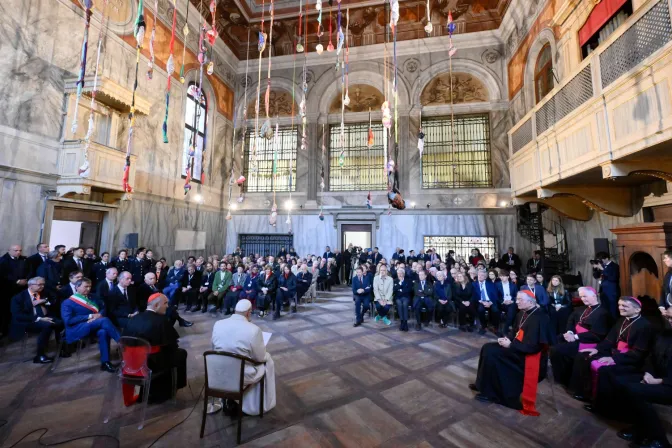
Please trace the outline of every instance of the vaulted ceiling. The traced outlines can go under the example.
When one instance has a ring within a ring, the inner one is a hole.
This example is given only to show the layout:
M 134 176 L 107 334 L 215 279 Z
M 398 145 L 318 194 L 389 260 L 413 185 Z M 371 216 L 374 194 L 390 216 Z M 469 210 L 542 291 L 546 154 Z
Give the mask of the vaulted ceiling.
M 239 59 L 246 59 L 248 43 L 248 29 L 250 33 L 250 57 L 259 57 L 256 48 L 257 34 L 261 28 L 262 13 L 265 19 L 264 30 L 269 34 L 269 2 L 261 0 L 218 0 L 216 16 L 219 35 Z M 511 0 L 430 0 L 431 20 L 434 26 L 433 36 L 447 35 L 446 20 L 450 10 L 456 25 L 456 33 L 465 33 L 497 29 Z M 345 8 L 350 8 L 349 30 L 351 35 L 349 43 L 351 47 L 383 43 L 386 38 L 386 24 L 389 19 L 389 3 L 383 0 L 343 0 L 341 4 L 342 25 L 345 29 Z M 298 33 L 299 0 L 274 0 L 273 55 L 287 55 L 293 52 Z M 397 41 L 427 38 L 424 27 L 427 22 L 426 11 L 426 1 L 420 0 L 400 1 L 400 18 L 398 24 Z M 317 37 L 318 27 L 315 0 L 308 0 L 307 43 L 302 43 L 310 51 L 314 51 L 318 41 L 326 48 L 329 41 L 329 24 L 331 11 L 332 41 L 336 46 L 337 16 L 338 5 L 335 0 L 330 8 L 328 0 L 323 0 L 322 37 Z M 190 0 L 201 12 L 206 19 L 211 22 L 208 0 Z M 306 30 L 302 29 L 302 35 L 306 36 Z

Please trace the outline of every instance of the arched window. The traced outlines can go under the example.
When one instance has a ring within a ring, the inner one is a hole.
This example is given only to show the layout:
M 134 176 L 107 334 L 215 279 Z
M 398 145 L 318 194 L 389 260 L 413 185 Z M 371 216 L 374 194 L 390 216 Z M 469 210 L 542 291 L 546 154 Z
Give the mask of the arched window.
M 552 60 L 552 54 L 550 45 L 546 44 L 541 50 L 537 59 L 534 75 L 534 79 L 536 103 L 540 102 L 554 87 L 554 81 L 552 69 L 553 69 Z
M 185 117 L 185 133 L 183 151 L 183 157 L 181 174 L 184 179 L 187 173 L 187 167 L 190 166 L 191 177 L 194 182 L 200 182 L 202 174 L 202 164 L 206 131 L 207 117 L 207 100 L 204 93 L 199 89 L 197 83 L 190 83 L 188 88 Z M 194 147 L 193 154 L 190 154 L 192 146 Z

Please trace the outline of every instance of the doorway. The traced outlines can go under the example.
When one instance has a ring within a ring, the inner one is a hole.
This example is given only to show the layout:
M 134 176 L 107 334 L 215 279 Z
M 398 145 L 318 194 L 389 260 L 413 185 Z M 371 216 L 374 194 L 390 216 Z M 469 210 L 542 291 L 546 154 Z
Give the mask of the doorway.
M 49 235 L 49 246 L 52 248 L 58 245 L 65 245 L 67 250 L 73 247 L 93 247 L 98 254 L 100 249 L 101 229 L 105 212 L 99 211 L 74 208 L 60 207 L 55 207 L 51 224 L 51 231 Z
M 356 247 L 366 248 L 370 248 L 372 243 L 372 228 L 371 224 L 341 224 L 341 247 L 343 251 L 351 244 Z

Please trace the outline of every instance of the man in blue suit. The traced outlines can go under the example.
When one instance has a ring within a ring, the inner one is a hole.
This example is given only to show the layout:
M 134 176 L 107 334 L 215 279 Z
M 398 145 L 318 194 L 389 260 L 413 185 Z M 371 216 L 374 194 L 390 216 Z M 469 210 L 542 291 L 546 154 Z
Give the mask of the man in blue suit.
M 168 297 L 172 307 L 174 301 L 174 297 L 181 285 L 182 279 L 185 275 L 186 269 L 184 269 L 182 260 L 178 259 L 174 261 L 174 267 L 170 269 L 167 275 L 166 282 L 166 286 L 162 292 Z
M 618 301 L 620 297 L 620 270 L 619 265 L 611 261 L 609 255 L 605 252 L 600 252 L 595 256 L 601 262 L 593 267 L 601 272 L 600 283 L 600 295 L 601 303 L 606 304 L 613 318 L 616 319 L 620 317 L 618 309 Z
M 353 299 L 355 303 L 356 320 L 354 327 L 360 326 L 363 322 L 363 311 L 369 309 L 372 290 L 372 284 L 369 278 L 363 274 L 363 270 L 361 266 L 357 267 L 355 278 L 353 276 L 352 283 Z
M 37 342 L 37 353 L 33 360 L 34 363 L 44 364 L 53 362 L 53 358 L 46 356 L 45 352 L 52 332 L 56 333 L 57 343 L 60 339 L 60 333 L 63 327 L 62 321 L 48 314 L 49 298 L 43 294 L 45 279 L 41 277 L 35 277 L 28 280 L 28 289 L 21 292 L 13 297 L 11 303 L 12 320 L 10 327 L 10 338 L 15 341 L 25 337 L 26 332 L 39 334 Z
M 504 334 L 507 334 L 514 320 L 518 310 L 515 301 L 517 296 L 518 290 L 517 286 L 510 281 L 509 275 L 510 273 L 505 269 L 501 269 L 499 274 L 500 278 L 500 282 L 495 283 L 495 285 L 497 292 L 500 309 L 505 313 L 506 317 Z
M 499 330 L 500 313 L 499 304 L 499 299 L 495 285 L 491 282 L 487 281 L 488 275 L 486 270 L 482 269 L 478 271 L 477 280 L 473 285 L 472 291 L 473 291 L 474 300 L 479 303 L 477 311 L 481 326 L 478 334 L 485 335 L 488 322 L 493 326 L 497 335 L 501 337 Z M 488 315 L 486 318 L 486 311 Z
M 110 320 L 104 316 L 104 306 L 88 297 L 91 289 L 91 281 L 85 277 L 75 283 L 76 293 L 62 303 L 61 308 L 61 315 L 65 325 L 66 342 L 71 343 L 94 334 L 98 337 L 98 341 L 101 358 L 101 369 L 114 374 L 118 368 L 109 361 L 109 350 L 110 338 L 119 341 L 120 335 Z
M 549 298 L 547 293 L 545 289 L 540 285 L 537 282 L 535 273 L 529 273 L 526 277 L 526 284 L 522 286 L 519 290 L 521 291 L 526 290 L 532 291 L 534 294 L 538 304 L 543 310 L 547 311 L 549 303 Z

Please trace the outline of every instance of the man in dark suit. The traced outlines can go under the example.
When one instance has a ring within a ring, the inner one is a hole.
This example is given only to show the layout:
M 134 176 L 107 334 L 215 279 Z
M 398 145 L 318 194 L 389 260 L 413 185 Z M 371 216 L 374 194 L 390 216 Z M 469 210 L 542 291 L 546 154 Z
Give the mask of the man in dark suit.
M 28 289 L 21 292 L 12 298 L 11 308 L 12 312 L 12 321 L 10 329 L 10 339 L 19 340 L 24 337 L 26 333 L 39 333 L 37 343 L 37 353 L 33 360 L 34 363 L 44 364 L 53 362 L 53 358 L 46 356 L 46 351 L 52 331 L 56 333 L 56 341 L 60 342 L 60 333 L 63 328 L 63 323 L 60 319 L 50 316 L 48 311 L 49 299 L 41 294 L 46 283 L 42 277 L 33 277 L 28 282 Z
M 600 295 L 601 303 L 607 305 L 614 319 L 618 319 L 620 316 L 618 309 L 618 301 L 620 297 L 620 270 L 619 265 L 612 261 L 606 252 L 601 252 L 596 255 L 596 259 L 601 262 L 593 267 L 601 271 L 600 290 Z
M 416 255 L 414 250 L 410 250 L 409 253 L 409 254 L 406 258 L 406 264 L 411 264 L 418 261 L 418 256 Z M 424 262 L 424 258 L 423 256 L 423 260 Z
M 65 259 L 63 262 L 62 279 L 62 283 L 66 284 L 69 278 L 69 274 L 74 271 L 81 271 L 84 277 L 90 278 L 91 271 L 91 267 L 88 260 L 84 259 L 84 248 L 78 247 L 73 250 L 73 257 Z
M 514 253 L 514 248 L 509 246 L 507 253 L 502 256 L 499 263 L 499 267 L 508 271 L 512 270 L 516 272 L 520 272 L 520 268 L 522 264 L 519 256 Z M 513 298 L 515 304 L 515 294 Z
M 335 254 L 331 251 L 330 246 L 326 246 L 325 251 L 322 258 L 326 259 L 333 258 Z
M 152 272 L 148 272 L 144 278 L 143 284 L 137 288 L 136 297 L 136 302 L 139 309 L 146 309 L 149 297 L 157 293 L 161 292 L 156 285 L 156 275 Z M 166 315 L 171 326 L 174 326 L 175 322 L 178 322 L 181 327 L 191 327 L 193 323 L 182 318 L 179 314 L 176 305 L 170 305 L 167 310 Z
M 472 289 L 475 301 L 479 303 L 477 311 L 481 326 L 478 333 L 482 335 L 486 333 L 488 322 L 492 325 L 496 334 L 500 337 L 499 328 L 500 314 L 499 303 L 499 298 L 495 285 L 491 282 L 487 281 L 488 277 L 487 271 L 483 270 L 479 270 L 477 276 L 477 280 L 474 284 Z M 488 315 L 486 318 L 486 311 Z
M 132 275 L 126 271 L 119 274 L 117 284 L 107 296 L 107 300 L 105 304 L 108 316 L 117 327 L 122 328 L 126 328 L 130 320 L 136 316 L 140 312 L 145 310 L 139 308 L 136 298 L 136 289 L 131 287 L 132 279 Z
M 526 284 L 519 288 L 519 292 L 520 291 L 528 290 L 533 292 L 538 305 L 544 310 L 547 310 L 550 301 L 548 295 L 546 291 L 542 286 L 538 284 L 536 279 L 536 275 L 532 273 L 528 273 L 526 277 Z
M 110 267 L 106 270 L 104 279 L 98 282 L 96 286 L 94 296 L 100 301 L 107 304 L 107 300 L 108 296 L 114 292 L 117 284 L 118 270 L 114 267 Z
M 528 260 L 526 268 L 528 274 L 533 273 L 531 274 L 543 273 L 543 261 L 541 257 L 541 252 L 537 250 L 534 253 L 533 257 Z
M 91 246 L 86 248 L 84 257 L 82 257 L 88 261 L 90 265 L 93 265 L 99 261 L 99 258 L 96 256 L 94 247 Z
M 93 278 L 94 284 L 97 285 L 105 278 L 107 269 L 111 267 L 109 260 L 109 252 L 103 252 L 99 261 L 93 265 L 91 274 Z
M 186 307 L 185 312 L 190 312 L 192 307 L 196 304 L 200 287 L 200 276 L 196 274 L 195 268 L 195 264 L 190 264 L 187 269 L 187 273 L 182 278 L 179 291 L 186 302 Z
M 157 260 L 154 259 L 153 255 L 153 251 L 148 249 L 146 252 L 145 257 L 145 262 L 147 267 L 147 271 L 154 271 Z M 137 284 L 140 285 L 141 283 Z
M 214 282 L 215 273 L 213 270 L 213 265 L 210 261 L 205 264 L 204 270 L 201 274 L 199 292 L 197 306 L 191 311 L 194 312 L 200 311 L 203 313 L 207 313 L 207 306 L 208 298 L 211 293 Z
M 22 256 L 22 249 L 20 245 L 12 245 L 7 253 L 0 257 L 0 286 L 2 287 L 0 294 L 0 334 L 4 336 L 8 335 L 11 318 L 11 298 L 20 292 L 26 289 L 30 270 L 27 262 L 26 257 Z
M 353 299 L 355 303 L 356 321 L 354 325 L 356 327 L 360 326 L 363 322 L 363 312 L 369 309 L 370 306 L 371 296 L 373 289 L 372 283 L 368 276 L 364 275 L 362 267 L 358 265 L 355 276 L 352 280 L 352 285 Z
M 139 248 L 136 252 L 135 258 L 129 260 L 129 267 L 128 272 L 130 272 L 132 276 L 132 285 L 140 285 L 144 280 L 144 276 L 147 271 L 147 263 L 145 259 L 146 250 L 143 248 Z
M 378 247 L 374 247 L 370 258 L 371 258 L 372 261 L 374 266 L 377 266 L 379 262 L 383 259 L 383 255 L 379 252 L 379 248 Z
M 662 286 L 661 291 L 661 295 L 659 303 L 659 307 L 661 311 L 661 313 L 665 313 L 668 308 L 672 307 L 672 250 L 664 251 L 663 257 L 663 261 L 666 268 L 667 272 L 664 277 Z
M 434 292 L 433 287 L 427 279 L 427 273 L 423 270 L 418 270 L 418 279 L 414 284 L 414 294 L 413 307 L 416 318 L 415 330 L 420 331 L 421 329 L 421 311 L 424 307 L 427 311 L 427 317 L 425 323 L 426 326 L 433 315 L 434 305 L 434 299 L 433 301 Z
M 507 334 L 513 322 L 518 311 L 515 301 L 517 296 L 518 289 L 516 285 L 510 281 L 509 271 L 505 269 L 501 269 L 499 273 L 500 282 L 494 283 L 497 291 L 498 302 L 501 309 L 506 315 L 506 324 L 504 334 Z
M 308 270 L 307 264 L 302 264 L 296 276 L 297 290 L 297 299 L 300 300 L 306 293 L 310 287 L 312 282 L 312 274 Z
M 144 339 L 153 347 L 148 359 L 148 366 L 153 373 L 164 372 L 168 374 L 155 376 L 151 381 L 149 401 L 155 403 L 171 398 L 173 379 L 177 390 L 186 387 L 187 369 L 186 371 L 187 352 L 178 346 L 179 335 L 165 316 L 169 307 L 168 299 L 165 295 L 157 293 L 150 296 L 147 306 L 147 310 L 131 319 L 122 335 Z M 176 371 L 176 378 L 172 378 L 174 367 Z M 124 391 L 125 398 L 129 392 Z
M 446 257 L 445 262 L 448 269 L 451 269 L 454 264 L 455 266 L 456 261 L 455 260 L 455 251 L 453 250 L 449 250 L 449 251 L 446 255 Z
M 441 262 L 441 258 L 439 254 L 433 249 L 430 248 L 427 252 L 425 259 L 425 261 L 430 261 L 431 265 L 434 266 Z
M 58 296 L 58 291 L 61 286 L 61 267 L 60 263 L 61 259 L 61 255 L 58 251 L 54 250 L 49 253 L 47 261 L 39 266 L 36 272 L 37 276 L 41 277 L 45 280 L 44 295 L 55 302 Z
M 31 278 L 37 276 L 37 271 L 40 265 L 48 260 L 49 248 L 48 244 L 44 243 L 37 244 L 37 252 L 26 259 L 29 267 L 29 277 Z
M 83 273 L 78 270 L 71 272 L 68 277 L 68 282 L 62 285 L 57 294 L 56 312 L 57 316 L 60 316 L 61 304 L 70 297 L 77 292 L 76 289 L 76 283 L 83 278 Z

